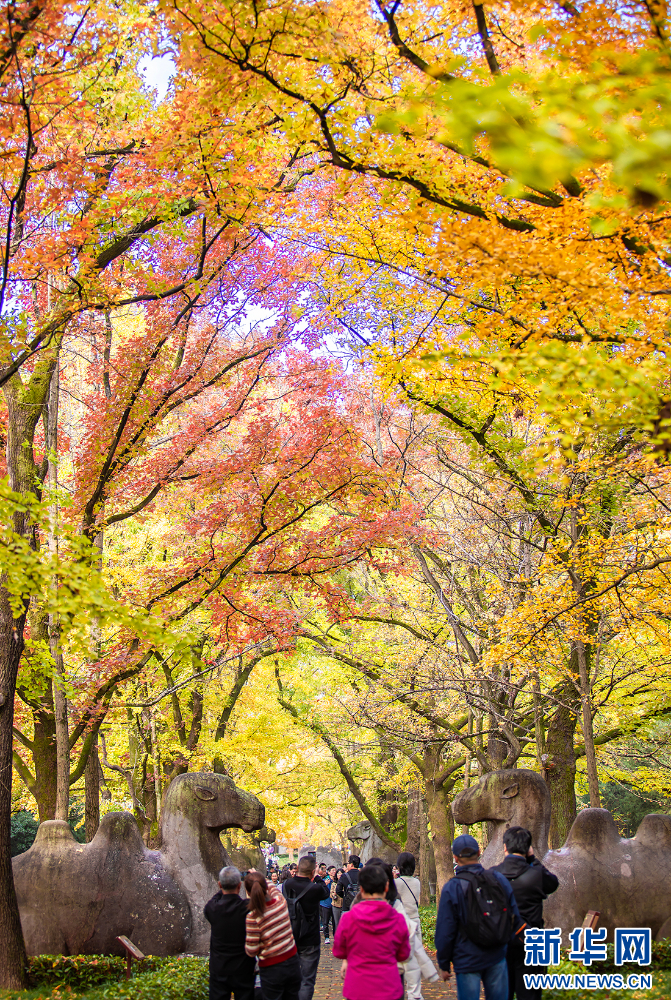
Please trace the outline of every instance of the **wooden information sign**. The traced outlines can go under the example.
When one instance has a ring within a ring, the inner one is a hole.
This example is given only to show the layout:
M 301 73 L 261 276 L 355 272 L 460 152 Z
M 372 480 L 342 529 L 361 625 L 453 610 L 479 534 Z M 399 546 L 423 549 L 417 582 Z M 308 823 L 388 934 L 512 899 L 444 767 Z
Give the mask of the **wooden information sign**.
M 588 910 L 581 926 L 583 930 L 588 928 L 593 930 L 596 929 L 600 916 L 600 911 Z M 583 932 L 580 936 L 580 951 L 584 950 L 585 946 L 585 936 Z
M 131 971 L 131 967 L 132 959 L 141 960 L 145 958 L 145 956 L 135 944 L 125 935 L 121 935 L 116 938 L 123 946 L 126 951 L 126 957 L 127 961 L 126 970 L 126 980 L 130 979 Z

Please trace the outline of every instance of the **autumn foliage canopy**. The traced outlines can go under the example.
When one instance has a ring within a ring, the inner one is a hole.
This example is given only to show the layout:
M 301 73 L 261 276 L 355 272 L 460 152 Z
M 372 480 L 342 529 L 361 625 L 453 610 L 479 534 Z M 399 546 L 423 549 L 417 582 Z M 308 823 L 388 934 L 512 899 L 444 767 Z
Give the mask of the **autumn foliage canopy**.
M 0 435 L 0 768 L 16 780 L 0 782 L 0 986 L 23 985 L 24 953 L 8 854 L 12 811 L 66 819 L 74 802 L 90 840 L 104 808 L 132 808 L 148 846 L 160 840 L 161 799 L 172 777 L 186 770 L 220 770 L 265 798 L 270 821 L 285 844 L 316 838 L 336 842 L 363 812 L 389 847 L 408 846 L 417 815 L 440 882 L 450 877 L 451 795 L 479 775 L 501 767 L 531 767 L 547 778 L 553 801 L 552 844 L 562 844 L 579 804 L 601 805 L 611 786 L 633 788 L 668 812 L 669 621 L 671 397 L 668 349 L 671 249 L 670 21 L 663 0 L 621 5 L 608 0 L 455 2 L 183 0 L 120 4 L 29 0 L 8 4 L 0 32 Z

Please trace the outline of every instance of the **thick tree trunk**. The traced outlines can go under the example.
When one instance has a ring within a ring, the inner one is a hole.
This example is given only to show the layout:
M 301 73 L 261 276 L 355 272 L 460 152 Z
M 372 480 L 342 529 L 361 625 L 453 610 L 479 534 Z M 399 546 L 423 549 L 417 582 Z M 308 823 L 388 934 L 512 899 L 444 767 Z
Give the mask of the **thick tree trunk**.
M 548 727 L 545 748 L 545 776 L 550 789 L 552 810 L 549 838 L 550 847 L 555 849 L 562 846 L 576 815 L 575 781 L 576 765 L 574 750 L 574 742 L 577 717 L 575 709 L 575 691 L 567 686 L 558 692 L 557 697 L 564 703 L 559 705 L 552 716 Z
M 425 792 L 427 807 L 427 814 L 431 832 L 431 840 L 435 859 L 436 875 L 436 894 L 439 895 L 444 884 L 453 877 L 452 856 L 451 844 L 454 838 L 454 824 L 448 794 L 442 785 L 438 786 L 430 779 L 426 781 Z
M 56 801 L 56 736 L 55 721 L 51 691 L 48 697 L 44 699 L 44 708 L 40 710 L 33 709 L 33 720 L 34 730 L 32 755 L 33 759 L 35 780 L 30 790 L 37 803 L 39 823 L 55 819 Z
M 27 961 L 13 880 L 10 844 L 10 831 L 12 800 L 14 695 L 19 662 L 23 647 L 23 631 L 25 623 L 25 615 L 18 620 L 14 618 L 4 590 L 0 590 L 0 937 L 2 957 L 0 964 L 0 989 L 21 989 L 25 987 Z
M 93 839 L 98 829 L 100 818 L 100 767 L 96 740 L 91 749 L 85 768 L 85 832 L 87 844 Z
M 11 796 L 13 769 L 13 721 L 17 674 L 24 641 L 24 632 L 28 608 L 28 600 L 23 612 L 15 618 L 6 588 L 0 582 L 0 943 L 0 988 L 20 990 L 26 983 L 26 955 L 13 880 L 10 851 Z M 4 389 L 8 412 L 6 453 L 10 488 L 26 497 L 35 496 L 35 467 L 33 447 L 35 429 L 47 397 L 54 362 L 45 356 L 36 366 L 31 376 L 29 390 L 16 375 L 5 384 Z M 14 532 L 36 543 L 28 513 L 17 511 L 14 516 Z
M 494 771 L 502 768 L 510 749 L 509 745 L 502 733 L 497 729 L 498 723 L 496 717 L 490 714 L 488 721 L 490 730 L 487 740 L 487 753 L 490 769 Z

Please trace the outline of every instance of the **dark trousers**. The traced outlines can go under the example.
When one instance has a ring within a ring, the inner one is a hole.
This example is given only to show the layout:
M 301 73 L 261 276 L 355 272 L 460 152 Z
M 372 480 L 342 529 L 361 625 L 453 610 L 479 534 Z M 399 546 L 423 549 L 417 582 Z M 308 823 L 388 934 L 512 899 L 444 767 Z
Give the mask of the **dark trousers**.
M 523 978 L 525 974 L 542 974 L 547 972 L 547 967 L 524 965 L 524 947 L 522 942 L 516 941 L 508 945 L 506 959 L 508 971 L 508 977 L 509 987 L 508 1000 L 515 998 L 519 1000 L 541 1000 L 542 992 L 540 988 L 527 989 Z
M 254 1000 L 254 975 L 252 970 L 252 976 L 236 977 L 228 977 L 213 975 L 210 971 L 209 988 L 209 1000 L 231 1000 L 231 993 L 235 1000 Z
M 324 907 L 326 906 L 320 906 L 320 916 L 321 928 L 325 938 L 329 937 L 329 923 L 333 925 L 333 931 L 335 934 L 335 926 L 332 906 Z
M 298 1000 L 299 992 L 301 985 L 301 968 L 298 957 L 295 955 L 282 962 L 260 969 L 261 985 L 263 1000 Z
M 320 945 L 316 945 L 300 949 L 298 953 L 302 977 L 299 993 L 299 1000 L 312 1000 L 314 991 L 317 973 L 320 957 Z

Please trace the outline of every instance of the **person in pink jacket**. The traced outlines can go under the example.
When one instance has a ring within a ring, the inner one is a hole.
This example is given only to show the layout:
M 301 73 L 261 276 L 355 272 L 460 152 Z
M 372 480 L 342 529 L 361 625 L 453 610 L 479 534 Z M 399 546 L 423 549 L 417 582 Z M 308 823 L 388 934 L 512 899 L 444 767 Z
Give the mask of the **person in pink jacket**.
M 369 865 L 359 871 L 361 902 L 342 915 L 336 931 L 332 951 L 334 956 L 343 960 L 343 997 L 348 1000 L 403 1000 L 404 988 L 398 965 L 409 958 L 411 951 L 406 919 L 386 901 L 385 896 L 389 883 L 385 870 L 376 865 Z

